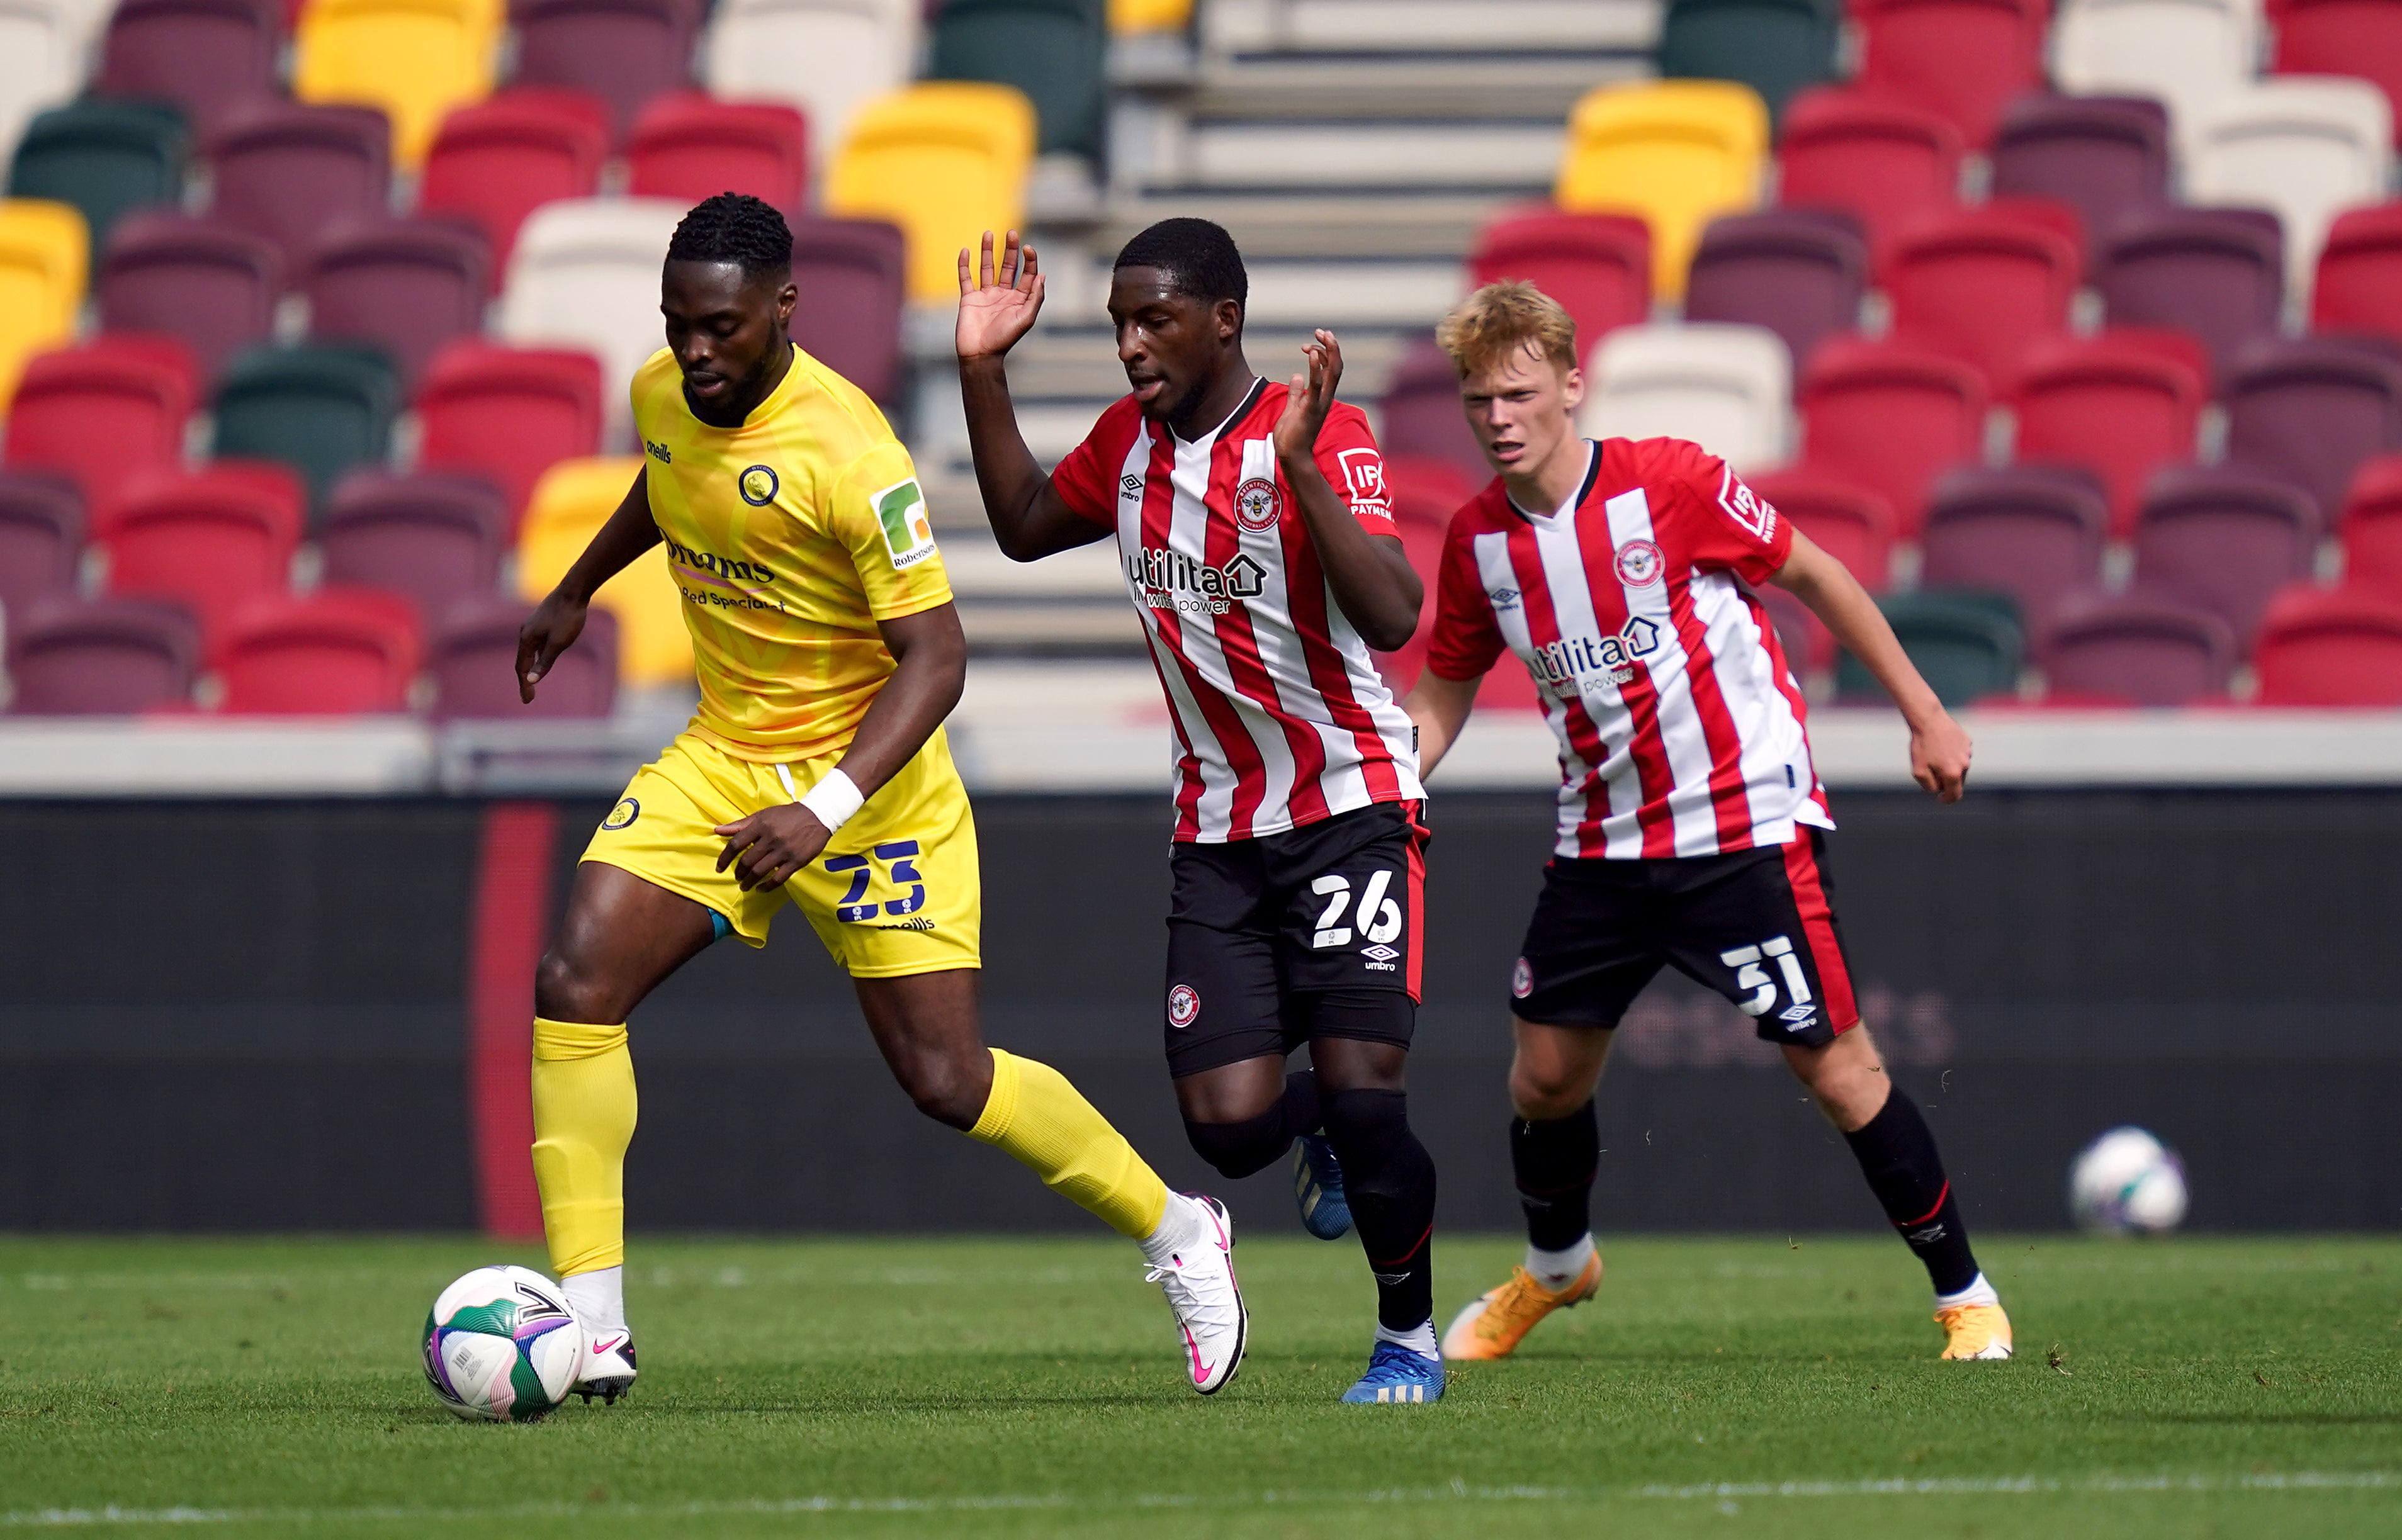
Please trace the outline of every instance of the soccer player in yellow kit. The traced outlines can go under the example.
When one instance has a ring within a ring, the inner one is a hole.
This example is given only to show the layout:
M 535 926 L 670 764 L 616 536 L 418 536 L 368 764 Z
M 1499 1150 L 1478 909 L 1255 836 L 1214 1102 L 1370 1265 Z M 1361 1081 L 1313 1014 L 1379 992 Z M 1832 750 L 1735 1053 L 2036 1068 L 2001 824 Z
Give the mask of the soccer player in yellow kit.
M 623 1167 L 637 1112 L 627 1017 L 677 967 L 728 932 L 763 946 L 772 916 L 791 901 L 850 975 L 870 1032 L 903 1088 L 923 1113 L 1007 1152 L 1141 1247 L 1176 1315 L 1194 1389 L 1213 1394 L 1240 1366 L 1248 1320 L 1230 1264 L 1231 1221 L 1217 1200 L 1175 1193 L 1056 1069 L 983 1044 L 977 1005 L 981 889 L 972 814 L 940 727 L 964 685 L 965 642 L 912 463 L 872 401 L 790 342 L 792 236 L 781 216 L 758 199 L 721 193 L 688 212 L 670 244 L 661 286 L 668 345 L 636 372 L 631 401 L 647 459 L 622 503 L 521 630 L 517 665 L 523 699 L 581 631 L 592 594 L 662 541 L 693 639 L 702 697 L 693 723 L 631 782 L 584 853 L 560 933 L 537 971 L 532 1071 L 533 1155 L 552 1265 L 587 1337 L 577 1391 L 613 1402 L 637 1377 L 623 1300 Z

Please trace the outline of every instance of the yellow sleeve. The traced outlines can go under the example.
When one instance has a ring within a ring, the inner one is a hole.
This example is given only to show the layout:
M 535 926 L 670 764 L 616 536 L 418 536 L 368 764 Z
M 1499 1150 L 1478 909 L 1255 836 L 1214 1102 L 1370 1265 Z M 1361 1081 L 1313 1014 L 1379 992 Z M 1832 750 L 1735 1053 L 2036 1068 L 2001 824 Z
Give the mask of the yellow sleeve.
M 931 524 L 930 513 L 908 453 L 899 443 L 889 441 L 870 448 L 848 468 L 835 486 L 829 512 L 829 528 L 835 538 L 850 551 L 872 617 L 879 621 L 905 617 L 950 601 L 953 597 Z

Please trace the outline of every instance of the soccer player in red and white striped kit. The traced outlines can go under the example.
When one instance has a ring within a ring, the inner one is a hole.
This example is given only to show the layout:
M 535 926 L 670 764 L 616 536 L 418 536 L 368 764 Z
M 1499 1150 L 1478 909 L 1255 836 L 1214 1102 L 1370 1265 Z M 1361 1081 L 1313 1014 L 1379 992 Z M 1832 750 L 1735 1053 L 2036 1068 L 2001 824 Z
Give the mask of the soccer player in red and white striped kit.
M 1462 729 L 1483 675 L 1509 653 L 1530 671 L 1557 739 L 1562 772 L 1554 850 L 1511 985 L 1513 1033 L 1512 1155 L 1530 1240 L 1525 1266 L 1459 1313 L 1443 1338 L 1447 1359 L 1502 1358 L 1550 1312 L 1593 1297 L 1603 1274 L 1587 1219 L 1599 1148 L 1593 1096 L 1622 1012 L 1664 965 L 1720 993 L 1754 1020 L 1849 1143 L 1877 1200 L 1930 1274 L 1949 1359 L 2007 1359 L 2011 1327 L 1975 1259 L 1931 1133 L 1912 1100 L 1893 1086 L 1857 1008 L 1823 862 L 1832 818 L 1811 760 L 1804 700 L 1760 599 L 1746 587 L 1772 582 L 1796 594 L 1885 688 L 1908 721 L 1913 777 L 1946 803 L 1962 795 L 1972 750 L 1857 580 L 1705 448 L 1677 439 L 1583 439 L 1573 423 L 1582 392 L 1573 321 L 1533 284 L 1505 282 L 1478 290 L 1444 321 L 1438 337 L 1459 370 L 1466 413 L 1497 478 L 1454 516 L 1444 543 L 1427 667 L 1403 706 L 1418 727 L 1422 765 L 1430 772 Z
M 989 231 L 974 268 L 961 251 L 958 351 L 968 430 L 986 512 L 1002 553 L 1020 561 L 1112 538 L 1170 708 L 1178 747 L 1164 1033 L 1180 1107 L 1194 1149 L 1230 1178 L 1254 1174 L 1296 1148 L 1296 1188 L 1310 1231 L 1330 1240 L 1356 1223 L 1378 1291 L 1378 1324 L 1367 1373 L 1341 1397 L 1351 1403 L 1421 1404 L 1441 1399 L 1444 1379 L 1432 1318 L 1430 1249 L 1436 1169 L 1407 1121 L 1403 1072 L 1418 993 L 1424 828 L 1413 731 L 1370 653 L 1401 646 L 1415 632 L 1424 594 L 1398 537 L 1378 451 L 1360 410 L 1334 399 L 1343 360 L 1332 334 L 1318 330 L 1291 384 L 1254 377 L 1241 347 L 1249 279 L 1233 239 L 1208 221 L 1178 217 L 1139 232 L 1115 259 L 1108 307 L 1131 392 L 1105 410 L 1086 439 L 1046 475 L 1018 433 L 1002 361 L 1037 316 L 1044 287 L 1035 253 L 1009 234 L 996 261 Z M 1287 1075 L 1286 1054 L 1306 1043 L 1312 1068 Z

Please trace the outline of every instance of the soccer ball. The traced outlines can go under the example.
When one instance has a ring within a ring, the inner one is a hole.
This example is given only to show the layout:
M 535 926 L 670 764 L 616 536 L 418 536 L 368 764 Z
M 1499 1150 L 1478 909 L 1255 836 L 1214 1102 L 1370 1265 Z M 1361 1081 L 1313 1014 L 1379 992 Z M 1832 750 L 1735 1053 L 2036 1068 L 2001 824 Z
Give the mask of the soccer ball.
M 2077 1158 L 2071 1177 L 2071 1205 L 2078 1226 L 2099 1233 L 2164 1233 L 2179 1225 L 2187 1213 L 2188 1191 L 2181 1160 L 2147 1130 L 2126 1125 L 2102 1134 Z
M 571 1391 L 583 1348 L 583 1336 L 558 1286 L 542 1274 L 522 1267 L 508 1265 L 476 1269 L 443 1289 L 425 1320 L 422 1368 L 441 1402 L 462 1419 L 521 1423 L 539 1419 L 556 1408 Z

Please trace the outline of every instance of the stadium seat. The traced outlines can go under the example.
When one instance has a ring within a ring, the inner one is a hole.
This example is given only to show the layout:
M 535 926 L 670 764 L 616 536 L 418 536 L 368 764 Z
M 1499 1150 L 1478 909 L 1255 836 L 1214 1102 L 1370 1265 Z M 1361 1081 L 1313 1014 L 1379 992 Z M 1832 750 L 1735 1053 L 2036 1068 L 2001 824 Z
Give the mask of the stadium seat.
M 1833 209 L 1780 209 L 1720 218 L 1705 228 L 1691 270 L 1684 307 L 1685 320 L 1760 325 L 1778 334 L 1797 365 L 1803 366 L 1820 341 L 1857 327 L 1868 280 L 1869 252 L 1855 219 Z
M 2285 237 L 2285 280 L 2298 292 L 2307 289 L 2328 227 L 2341 210 L 2385 197 L 2393 162 L 2393 116 L 2381 91 L 2365 82 L 2335 77 L 2284 77 L 2257 82 L 2221 97 L 2191 128 L 2185 176 L 2186 198 L 2195 202 L 2258 206 L 2277 213 Z
M 2016 419 L 2016 458 L 2023 462 L 2078 462 L 2098 473 L 2108 494 L 2112 532 L 2122 536 L 2131 531 L 2147 486 L 2155 471 L 2196 457 L 2198 419 L 2207 395 L 2207 364 L 2199 346 L 2174 333 L 2162 338 L 2107 333 L 2093 337 L 2054 339 L 2032 351 L 2005 395 Z
M 2236 658 L 2236 641 L 2224 621 L 2208 612 L 2157 596 L 2087 594 L 2072 598 L 2041 635 L 2036 656 L 2049 692 L 2084 701 L 2114 700 L 2143 708 L 2178 707 L 2225 695 Z
M 2092 278 L 2110 324 L 2173 328 L 2191 334 L 2203 342 L 2216 372 L 2223 374 L 2248 347 L 2275 335 L 2284 296 L 2283 241 L 2276 216 L 2264 210 L 2164 208 L 2131 217 L 2116 232 L 2097 240 Z
M 2234 466 L 2185 466 L 2161 471 L 2154 479 L 2138 515 L 2133 533 L 2133 581 L 2140 587 L 2169 595 L 2214 612 L 2228 625 L 2240 649 L 2248 649 L 2271 595 L 2283 584 L 2310 575 L 2320 531 L 2319 516 L 2307 494 L 2282 482 Z
M 581 351 L 511 349 L 463 337 L 437 352 L 413 403 L 421 431 L 418 462 L 427 469 L 470 472 L 488 478 L 502 490 L 510 533 L 541 474 L 559 461 L 599 453 L 602 420 L 600 364 L 593 355 Z
M 1663 78 L 1703 78 L 1741 82 L 1760 93 L 1774 121 L 1796 92 L 1833 77 L 1841 7 L 1827 0 L 1667 0 L 1654 57 L 1656 71 Z
M 27 364 L 7 418 L 6 462 L 11 467 L 47 468 L 73 477 L 90 506 L 111 503 L 129 477 L 145 471 L 173 467 L 181 459 L 186 429 L 199 388 L 196 365 L 187 351 L 173 338 L 149 336 L 103 336 L 86 344 L 36 354 Z
M 9 172 L 8 193 L 11 197 L 52 199 L 73 205 L 83 214 L 93 247 L 104 246 L 120 216 L 132 208 L 173 203 L 181 195 L 188 139 L 176 111 L 156 103 L 85 101 L 42 112 L 33 120 L 19 142 Z
M 11 154 L 21 134 L 37 111 L 73 98 L 82 76 L 82 43 L 76 24 L 62 7 L 28 2 L 0 9 L 0 158 Z
M 2383 0 L 2281 0 L 2271 7 L 2273 47 L 2271 68 L 2278 75 L 2356 76 L 2372 82 L 2385 94 L 2390 107 L 2402 103 L 2402 10 Z
M 7 637 L 7 660 L 13 692 L 8 709 L 17 716 L 121 715 L 189 707 L 201 653 L 200 629 L 191 614 L 178 604 L 155 598 L 54 598 L 37 606 Z
M 2032 349 L 2066 332 L 2069 305 L 2078 283 L 2078 254 L 2075 242 L 2020 210 L 1987 207 L 1956 210 L 1926 222 L 1898 239 L 1888 253 L 1879 284 L 1892 300 L 1894 337 L 1968 362 L 1995 380 L 2007 379 Z
M 1108 40 L 1103 0 L 949 0 L 932 19 L 929 78 L 990 82 L 1024 91 L 1037 112 L 1039 154 L 1069 153 L 1097 161 L 1100 155 L 1106 110 L 1105 68 Z
M 1939 113 L 1863 91 L 1830 88 L 1808 91 L 1796 98 L 1787 115 L 1778 148 L 1779 204 L 1792 209 L 1819 207 L 1847 210 L 1860 220 L 1875 253 L 1884 251 L 1904 229 L 1956 205 L 1963 149 L 1957 128 Z
M 430 632 L 426 670 L 433 686 L 433 714 L 437 720 L 494 719 L 510 721 L 607 718 L 614 707 L 618 673 L 618 628 L 614 616 L 605 609 L 591 609 L 573 647 L 559 656 L 541 681 L 534 702 L 522 704 L 518 691 L 515 664 L 518 631 L 534 608 L 530 602 L 495 596 L 462 603 Z
M 2260 344 L 2228 377 L 2219 393 L 2228 412 L 2227 460 L 2271 474 L 2309 493 L 2321 520 L 2330 522 L 2357 467 L 2370 457 L 2402 448 L 2402 366 L 2362 349 L 2331 339 L 2299 339 Z
M 537 485 L 519 529 L 517 569 L 518 592 L 525 598 L 537 600 L 548 593 L 620 502 L 644 461 L 638 456 L 569 460 L 551 468 Z M 681 594 L 670 575 L 664 548 L 654 548 L 601 587 L 595 603 L 614 612 L 620 627 L 619 677 L 624 683 L 644 686 L 681 682 L 691 678 L 693 660 Z
M 2025 655 L 2024 631 L 2010 612 L 2009 601 L 1981 593 L 1928 592 L 1883 596 L 1877 602 L 1914 666 L 1946 708 L 1957 708 L 2015 688 Z M 1890 699 L 1856 657 L 1844 652 L 1836 663 L 1836 699 L 1846 704 L 1883 704 Z
M 358 464 L 382 461 L 399 396 L 390 366 L 377 352 L 357 346 L 313 343 L 256 349 L 241 356 L 226 370 L 214 400 L 213 453 L 279 461 L 300 472 L 313 503 L 320 502 L 341 474 Z
M 1912 538 L 1923 521 L 1927 492 L 1938 473 L 1957 465 L 1977 463 L 1982 457 L 1989 392 L 1981 374 L 1965 364 L 1902 344 L 1838 337 L 1822 346 L 1804 373 L 1798 394 L 1805 466 L 1859 485 L 1883 496 L 1893 509 L 1899 536 Z
M 1458 374 L 1449 358 L 1429 336 L 1414 337 L 1406 346 L 1380 406 L 1383 425 L 1379 442 L 1390 454 L 1447 464 L 1472 485 L 1481 486 L 1492 474 L 1464 414 Z
M 504 90 L 487 101 L 453 110 L 443 121 L 423 169 L 419 196 L 420 212 L 466 216 L 477 223 L 491 249 L 490 283 L 497 293 L 522 223 L 534 209 L 550 201 L 596 196 L 609 148 L 607 107 L 584 93 L 528 87 Z
M 122 220 L 100 263 L 96 284 L 100 323 L 104 331 L 173 336 L 191 352 L 201 379 L 212 379 L 239 352 L 269 337 L 282 284 L 282 259 L 274 247 L 259 238 L 214 222 L 177 213 L 144 212 Z
M 1788 670 L 1798 678 L 1829 669 L 1835 663 L 1837 648 L 1831 634 L 1802 600 L 1788 591 L 1772 584 L 1750 591 L 1767 615 L 1770 627 L 1785 657 Z
M 760 99 L 788 101 L 803 109 L 809 122 L 813 153 L 822 164 L 845 143 L 860 107 L 907 84 L 915 70 L 920 7 L 916 0 L 721 0 L 704 40 L 703 76 L 711 94 L 724 100 Z
M 512 79 L 517 85 L 571 89 L 588 93 L 608 105 L 613 138 L 623 140 L 644 105 L 662 95 L 689 88 L 694 11 L 676 0 L 521 0 L 515 12 L 518 48 Z
M 2331 589 L 2298 583 L 2276 596 L 2264 620 L 2255 655 L 2259 705 L 2284 707 L 2402 707 L 2402 598 L 2349 585 Z
M 223 687 L 222 711 L 233 715 L 357 715 L 404 712 L 422 654 L 421 633 L 407 600 L 374 590 L 324 588 L 307 595 L 276 594 L 254 598 L 235 611 L 211 647 L 211 661 Z
M 1680 437 L 1703 444 L 1742 474 L 1773 468 L 1788 458 L 1792 434 L 1790 358 L 1782 340 L 1766 327 L 1699 323 L 1621 328 L 1606 337 L 1588 353 L 1586 399 L 1578 415 L 1580 430 L 1592 437 Z
M 436 349 L 450 338 L 480 330 L 488 285 L 489 251 L 482 236 L 467 222 L 423 218 L 359 225 L 337 233 L 316 250 L 302 284 L 310 304 L 310 337 L 320 340 L 373 344 L 391 359 L 403 390 L 421 378 Z
M 1892 505 L 1874 490 L 1812 468 L 1799 467 L 1768 473 L 1750 480 L 1756 493 L 1785 515 L 1798 529 L 1840 561 L 1871 592 L 1882 591 L 1890 584 L 1892 553 L 1898 536 Z
M 889 220 L 903 229 L 908 243 L 909 296 L 914 301 L 957 301 L 957 253 L 975 246 L 982 230 L 999 232 L 1023 225 L 1024 189 L 1035 142 L 1033 109 L 1024 94 L 1007 86 L 933 81 L 889 95 L 861 108 L 827 181 L 826 210 L 837 215 Z
M 479 100 L 492 89 L 498 19 L 496 8 L 478 0 L 309 0 L 297 28 L 292 81 L 294 95 L 302 102 L 369 105 L 381 110 L 391 123 L 391 158 L 403 169 L 421 167 L 445 113 L 456 106 Z
M 2346 582 L 2402 597 L 2402 456 L 2380 456 L 2362 463 L 2351 483 L 2338 527 L 2343 551 Z M 2308 567 L 2299 565 L 2290 575 L 2304 576 Z
M 2389 201 L 2346 211 L 2336 216 L 2320 254 L 2311 304 L 2312 328 L 2318 333 L 2370 332 L 2402 339 L 2402 201 Z
M 213 172 L 212 216 L 276 244 L 289 271 L 296 271 L 324 236 L 341 226 L 380 216 L 387 212 L 389 186 L 388 130 L 380 111 L 361 107 L 274 103 L 253 106 L 218 132 L 206 150 Z
M 1988 146 L 2006 103 L 2041 84 L 2040 45 L 2045 8 L 2039 0 L 1857 0 L 1851 8 L 1861 34 L 1858 84 L 1947 119 L 1969 149 Z
M 905 282 L 905 238 L 897 227 L 878 221 L 805 218 L 794 221 L 794 279 L 801 296 L 790 327 L 794 342 L 881 404 L 895 404 L 903 387 L 902 328 Z
M 2063 0 L 2051 28 L 2052 75 L 2063 89 L 2082 94 L 2120 94 L 2156 99 L 2168 106 L 2176 133 L 2188 136 L 2220 98 L 2239 89 L 2252 76 L 2259 21 L 2257 0 Z
M 1652 284 L 1649 226 L 1639 217 L 1602 213 L 1567 213 L 1542 208 L 1501 215 L 1482 228 L 1467 261 L 1470 287 L 1509 280 L 1531 282 L 1564 307 L 1577 324 L 1580 349 L 1587 351 L 1606 333 L 1619 326 L 1644 323 L 1650 317 Z
M 0 623 L 12 629 L 22 623 L 34 603 L 49 597 L 71 594 L 75 588 L 85 525 L 84 501 L 72 479 L 52 471 L 0 469 Z
M 2034 94 L 2011 103 L 2002 120 L 1992 153 L 1992 191 L 1995 196 L 2050 199 L 2075 208 L 2088 231 L 2098 239 L 2115 230 L 2123 221 L 2168 202 L 2169 126 L 2165 110 L 2150 99 Z
M 628 393 L 635 369 L 666 343 L 658 313 L 660 271 L 670 239 L 687 206 L 656 198 L 555 201 L 535 211 L 521 229 L 501 302 L 499 335 L 518 346 L 581 348 L 601 361 L 605 445 L 627 444 L 631 431 Z
M 5 410 L 27 358 L 41 349 L 64 340 L 73 331 L 85 287 L 90 254 L 82 217 L 72 206 L 45 199 L 0 199 L 0 410 Z
M 509 516 L 500 489 L 474 473 L 428 471 L 404 475 L 379 470 L 352 472 L 335 489 L 317 533 L 324 583 L 385 590 L 407 596 L 429 629 L 460 604 L 495 595 Z
M 106 555 L 107 587 L 113 593 L 166 595 L 188 604 L 209 636 L 214 636 L 234 609 L 253 596 L 284 590 L 302 529 L 297 483 L 283 468 L 222 463 L 195 472 L 148 474 L 132 483 L 114 507 L 95 510 L 96 542 Z
M 1586 93 L 1574 107 L 1553 199 L 1567 212 L 1635 213 L 1645 219 L 1650 228 L 1654 294 L 1679 296 L 1703 227 L 1719 214 L 1746 210 L 1757 203 L 1768 133 L 1766 107 L 1749 86 L 1719 81 L 1661 81 L 1601 86 Z
M 1998 469 L 1965 468 L 1947 473 L 1935 486 L 1921 535 L 1921 583 L 1930 588 L 1979 589 L 2010 595 L 2029 627 L 2039 630 L 2069 593 L 2098 585 L 2108 512 L 2101 483 L 2078 467 L 2022 465 Z
M 680 92 L 655 99 L 636 119 L 627 149 L 631 194 L 679 200 L 689 206 L 725 190 L 751 194 L 774 205 L 793 221 L 805 210 L 809 162 L 806 122 L 798 110 L 784 103 L 726 103 L 695 92 Z
M 1195 0 L 1109 0 L 1108 18 L 1112 34 L 1184 30 L 1191 25 Z
M 183 113 L 194 134 L 204 141 L 253 103 L 271 100 L 276 93 L 277 30 L 266 12 L 253 0 L 120 0 L 109 21 L 104 53 L 92 89 L 103 97 L 171 102 Z

